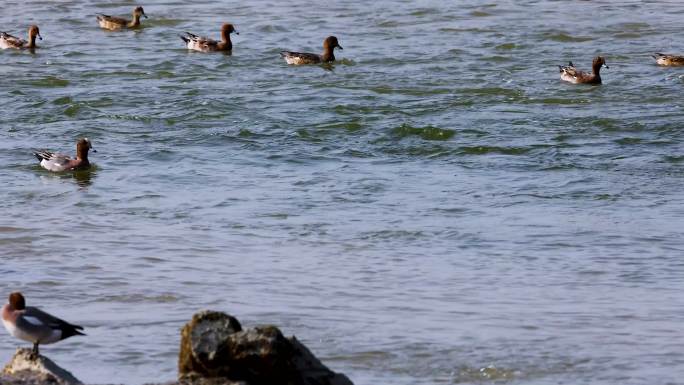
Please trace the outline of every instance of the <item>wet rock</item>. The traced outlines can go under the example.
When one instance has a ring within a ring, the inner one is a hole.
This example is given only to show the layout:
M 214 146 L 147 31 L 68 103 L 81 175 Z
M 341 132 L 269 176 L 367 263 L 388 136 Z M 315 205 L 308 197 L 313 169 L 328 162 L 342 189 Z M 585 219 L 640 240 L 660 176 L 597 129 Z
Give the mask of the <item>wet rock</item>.
M 194 315 L 191 321 L 181 329 L 181 342 L 179 358 L 179 373 L 187 374 L 185 378 L 195 373 L 207 377 L 221 377 L 221 357 L 217 353 L 221 348 L 220 344 L 232 334 L 243 330 L 240 324 L 235 318 L 224 313 L 205 311 Z
M 18 348 L 10 363 L 6 365 L 0 377 L 0 384 L 17 385 L 80 385 L 83 384 L 69 372 L 62 368 L 46 357 L 41 355 L 34 357 L 31 350 L 26 348 Z
M 354 385 L 346 376 L 332 371 L 324 365 L 302 344 L 294 337 L 286 338 L 276 326 L 261 326 L 243 330 L 236 319 L 224 313 L 209 311 L 205 311 L 194 315 L 191 321 L 182 328 L 179 361 L 179 382 L 196 385 L 211 381 L 223 384 L 229 381 L 241 382 L 246 385 Z

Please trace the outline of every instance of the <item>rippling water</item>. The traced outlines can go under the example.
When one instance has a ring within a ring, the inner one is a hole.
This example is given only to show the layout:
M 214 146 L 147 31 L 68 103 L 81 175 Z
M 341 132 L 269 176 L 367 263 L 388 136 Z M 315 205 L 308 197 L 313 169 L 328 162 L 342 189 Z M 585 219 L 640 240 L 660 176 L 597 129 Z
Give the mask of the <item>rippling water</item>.
M 151 0 L 143 4 L 149 17 L 140 31 L 112 33 L 97 29 L 94 13 L 130 14 L 134 2 L 39 1 L 3 1 L 0 29 L 23 34 L 29 22 L 39 24 L 44 41 L 36 53 L 0 51 L 0 187 L 0 275 L 2 294 L 22 289 L 31 303 L 86 326 L 88 336 L 45 347 L 43 351 L 85 381 L 134 384 L 174 379 L 180 326 L 198 309 L 227 310 L 247 325 L 273 323 L 304 341 L 333 369 L 347 374 L 358 384 L 678 384 L 684 376 L 683 333 L 684 233 L 683 69 L 656 67 L 649 55 L 656 51 L 684 53 L 681 29 L 683 2 L 545 1 L 443 1 L 233 2 Z M 39 168 L 30 151 L 43 147 L 71 152 L 80 136 L 90 137 L 96 149 L 94 171 L 56 176 Z M 177 35 L 184 30 L 215 36 L 224 20 L 238 26 L 233 55 L 187 53 Z M 319 51 L 324 36 L 335 34 L 344 48 L 333 67 L 288 67 L 277 55 L 281 49 Z M 561 84 L 556 65 L 570 61 L 587 70 L 596 54 L 605 55 L 608 65 L 601 88 Z M 18 342 L 1 332 L 0 363 L 8 360 Z

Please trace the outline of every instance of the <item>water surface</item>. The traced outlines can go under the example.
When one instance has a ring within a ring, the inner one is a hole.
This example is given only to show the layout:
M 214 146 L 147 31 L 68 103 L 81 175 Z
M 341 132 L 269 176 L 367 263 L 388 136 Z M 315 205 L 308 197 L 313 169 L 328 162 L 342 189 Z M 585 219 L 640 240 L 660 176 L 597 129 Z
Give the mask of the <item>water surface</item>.
M 0 184 L 4 196 L 0 201 L 0 292 L 23 290 L 30 303 L 85 326 L 88 336 L 45 347 L 43 352 L 88 383 L 118 382 L 134 385 L 175 379 L 179 329 L 195 311 L 208 308 L 230 312 L 248 326 L 272 322 L 304 342 L 334 370 L 344 372 L 357 384 L 678 384 L 684 376 L 683 298 L 684 158 L 682 139 L 684 69 L 655 67 L 651 52 L 684 52 L 681 30 L 684 5 L 676 2 L 550 1 L 425 1 L 251 2 L 151 0 L 143 4 L 149 17 L 140 31 L 108 32 L 97 29 L 94 13 L 129 14 L 134 2 L 35 1 L 4 1 L 0 29 L 23 34 L 29 22 L 39 24 L 44 39 L 37 53 L 0 51 Z M 30 152 L 42 147 L 71 152 L 78 137 L 89 136 L 97 151 L 92 172 L 56 176 L 39 168 Z M 177 35 L 184 31 L 217 36 L 221 22 L 233 22 L 240 32 L 232 55 L 187 53 Z M 288 67 L 277 55 L 281 49 L 318 51 L 326 35 L 336 35 L 344 48 L 333 67 Z M 611 69 L 603 71 L 604 86 L 589 87 L 561 84 L 556 66 L 570 60 L 586 70 L 596 54 L 604 55 Z M 6 362 L 19 342 L 0 332 L 0 362 Z

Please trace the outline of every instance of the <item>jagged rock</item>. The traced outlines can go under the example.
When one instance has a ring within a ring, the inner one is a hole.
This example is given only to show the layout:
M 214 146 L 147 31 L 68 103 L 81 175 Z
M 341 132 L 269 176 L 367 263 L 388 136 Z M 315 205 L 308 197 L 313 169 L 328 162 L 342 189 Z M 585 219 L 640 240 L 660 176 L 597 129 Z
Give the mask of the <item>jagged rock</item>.
M 223 385 L 228 381 L 242 381 L 246 385 L 354 385 L 346 376 L 333 372 L 324 365 L 302 344 L 295 337 L 285 338 L 276 326 L 261 326 L 243 330 L 235 318 L 220 312 L 204 311 L 194 315 L 191 321 L 182 328 L 179 361 L 179 381 L 183 383 L 198 384 L 214 380 Z
M 6 365 L 0 378 L 0 384 L 23 385 L 80 385 L 83 384 L 69 372 L 62 368 L 46 357 L 41 355 L 34 357 L 31 350 L 26 348 L 18 348 L 10 363 Z
M 236 319 L 224 313 L 204 311 L 195 314 L 190 322 L 184 326 L 181 332 L 181 342 L 179 358 L 179 373 L 202 373 L 206 377 L 220 377 L 219 373 L 221 365 L 220 360 L 216 353 L 219 348 L 218 344 L 228 338 L 230 334 L 241 331 L 242 327 Z

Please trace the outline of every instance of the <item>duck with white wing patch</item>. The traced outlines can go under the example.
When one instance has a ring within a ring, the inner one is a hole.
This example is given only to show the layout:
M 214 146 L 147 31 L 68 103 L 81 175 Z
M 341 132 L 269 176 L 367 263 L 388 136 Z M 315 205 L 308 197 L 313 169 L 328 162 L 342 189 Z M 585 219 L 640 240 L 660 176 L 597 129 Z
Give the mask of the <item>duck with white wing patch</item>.
M 35 152 L 34 155 L 40 162 L 41 167 L 54 172 L 58 172 L 80 170 L 85 170 L 91 167 L 88 158 L 88 151 L 98 152 L 92 148 L 92 145 L 88 138 L 82 138 L 77 143 L 76 159 L 73 159 L 67 155 L 59 153 L 55 153 L 45 150 Z
M 2 307 L 2 321 L 7 331 L 14 337 L 33 343 L 33 354 L 38 356 L 39 352 L 39 344 L 51 344 L 65 339 L 75 335 L 84 335 L 82 326 L 74 325 L 51 315 L 35 307 L 27 307 L 25 304 L 25 299 L 20 292 L 10 293 L 9 302 Z

